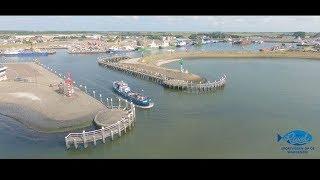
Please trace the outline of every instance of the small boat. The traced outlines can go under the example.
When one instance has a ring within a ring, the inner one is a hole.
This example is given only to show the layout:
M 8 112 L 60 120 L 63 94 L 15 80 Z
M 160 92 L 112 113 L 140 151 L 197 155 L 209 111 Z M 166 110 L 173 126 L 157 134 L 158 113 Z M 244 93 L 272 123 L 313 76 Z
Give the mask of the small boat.
M 181 40 L 177 40 L 176 48 L 177 47 L 182 47 L 187 45 L 187 43 L 185 41 Z
M 128 102 L 132 102 L 134 104 L 138 107 L 143 108 L 149 108 L 153 107 L 154 104 L 150 98 L 139 93 L 131 90 L 127 83 L 126 83 L 122 81 L 116 81 L 114 82 L 113 83 L 113 90 L 122 98 L 128 100 Z

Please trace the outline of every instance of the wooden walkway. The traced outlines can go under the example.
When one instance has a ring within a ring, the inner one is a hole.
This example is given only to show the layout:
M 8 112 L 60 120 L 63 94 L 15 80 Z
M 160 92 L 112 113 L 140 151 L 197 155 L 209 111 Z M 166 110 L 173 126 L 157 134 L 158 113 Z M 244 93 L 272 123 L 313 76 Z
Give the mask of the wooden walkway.
M 83 144 L 84 148 L 88 147 L 88 143 L 92 142 L 95 146 L 98 140 L 102 140 L 103 143 L 105 143 L 107 138 L 114 139 L 114 135 L 118 135 L 120 137 L 123 132 L 126 133 L 128 129 L 129 130 L 134 126 L 135 116 L 135 105 L 131 103 L 130 104 L 129 106 L 127 102 L 126 104 L 122 106 L 120 102 L 119 105 L 115 106 L 108 106 L 109 109 L 121 109 L 127 112 L 125 116 L 118 120 L 117 122 L 107 126 L 103 126 L 103 124 L 97 124 L 102 127 L 101 128 L 101 129 L 85 132 L 87 131 L 83 131 L 82 133 L 70 133 L 65 137 L 65 141 L 67 149 L 69 149 L 72 145 L 77 149 L 80 144 Z M 97 119 L 98 118 L 104 118 L 99 115 L 104 113 L 104 111 L 100 111 L 95 117 L 95 123 Z
M 225 86 L 226 80 L 226 75 L 223 75 L 219 80 L 212 82 L 208 82 L 201 84 L 196 84 L 191 82 L 187 82 L 182 80 L 178 80 L 174 79 L 168 80 L 163 81 L 162 85 L 165 87 L 173 89 L 183 90 L 192 91 L 190 92 L 197 91 L 203 91 L 201 92 L 213 91 L 219 88 L 221 88 Z
M 195 91 L 196 92 L 200 91 L 205 92 L 214 91 L 219 88 L 224 87 L 226 83 L 226 75 L 223 75 L 220 79 L 213 82 L 199 83 L 195 83 L 182 80 L 175 79 L 167 76 L 164 74 L 156 73 L 148 71 L 149 70 L 135 68 L 125 64 L 119 63 L 110 62 L 106 60 L 102 60 L 98 61 L 99 65 L 115 70 L 123 72 L 142 79 L 146 79 L 157 83 L 167 88 L 175 89 L 180 90 L 185 90 L 193 92 Z

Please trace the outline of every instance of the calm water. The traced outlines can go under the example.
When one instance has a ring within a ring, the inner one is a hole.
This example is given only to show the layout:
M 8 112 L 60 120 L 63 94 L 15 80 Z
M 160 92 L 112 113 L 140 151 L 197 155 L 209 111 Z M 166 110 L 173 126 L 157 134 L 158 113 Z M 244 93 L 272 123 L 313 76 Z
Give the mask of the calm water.
M 222 58 L 214 60 L 207 59 L 184 61 L 186 68 L 191 72 L 204 76 L 209 80 L 213 80 L 225 72 L 228 76 L 228 84 L 223 90 L 212 93 L 198 95 L 165 89 L 154 83 L 134 78 L 121 73 L 98 66 L 96 60 L 99 55 L 69 55 L 64 51 L 60 51 L 55 55 L 39 58 L 45 64 L 60 72 L 71 72 L 76 82 L 87 85 L 90 92 L 94 90 L 105 98 L 113 96 L 111 83 L 116 80 L 125 80 L 133 89 L 142 90 L 155 101 L 155 106 L 149 110 L 137 110 L 137 124 L 131 131 L 120 138 L 105 144 L 98 143 L 95 148 L 91 143 L 87 149 L 65 150 L 64 136 L 68 133 L 46 134 L 32 131 L 14 120 L 0 115 L 0 158 L 6 158 L 259 158 L 281 158 L 320 157 L 320 143 L 319 138 L 320 86 L 319 82 L 320 76 L 320 61 L 293 59 L 238 59 Z M 290 155 L 280 150 L 282 144 L 275 142 L 277 133 L 283 134 L 292 129 L 303 129 L 311 133 L 315 140 L 311 143 L 317 150 L 306 155 Z M 167 65 L 168 67 L 179 68 L 178 61 Z

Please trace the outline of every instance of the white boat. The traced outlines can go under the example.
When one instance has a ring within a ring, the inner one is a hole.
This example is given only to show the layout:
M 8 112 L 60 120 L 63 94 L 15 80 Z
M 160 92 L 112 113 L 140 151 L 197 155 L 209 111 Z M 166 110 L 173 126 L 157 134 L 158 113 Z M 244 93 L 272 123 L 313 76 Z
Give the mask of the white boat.
M 202 39 L 201 42 L 202 44 L 206 44 L 210 43 L 210 41 L 206 39 Z
M 177 40 L 176 48 L 177 47 L 181 47 L 186 46 L 187 43 L 185 41 L 181 40 Z
M 7 79 L 6 73 L 7 67 L 3 66 L 0 65 L 0 81 L 3 81 Z

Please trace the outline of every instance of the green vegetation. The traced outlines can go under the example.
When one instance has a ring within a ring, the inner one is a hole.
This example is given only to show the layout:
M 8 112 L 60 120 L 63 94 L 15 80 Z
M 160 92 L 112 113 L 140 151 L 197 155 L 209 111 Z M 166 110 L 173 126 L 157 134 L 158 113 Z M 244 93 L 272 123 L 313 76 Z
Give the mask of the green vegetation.
M 177 38 L 184 38 L 184 36 L 180 34 L 174 36 Z
M 148 35 L 147 37 L 150 39 L 154 39 L 161 40 L 161 36 L 159 35 Z
M 5 35 L 0 35 L 0 39 L 8 39 L 12 36 L 8 35 L 3 34 Z
M 300 32 L 294 32 L 293 35 L 296 39 L 298 37 L 305 38 L 306 34 L 307 33 L 303 32 L 299 31 Z
M 190 35 L 189 38 L 193 40 L 196 40 L 202 38 L 204 36 L 209 37 L 207 38 L 220 39 L 231 37 L 234 38 L 240 37 L 241 36 L 229 34 L 221 32 L 212 32 L 210 33 L 195 33 Z

